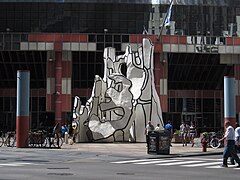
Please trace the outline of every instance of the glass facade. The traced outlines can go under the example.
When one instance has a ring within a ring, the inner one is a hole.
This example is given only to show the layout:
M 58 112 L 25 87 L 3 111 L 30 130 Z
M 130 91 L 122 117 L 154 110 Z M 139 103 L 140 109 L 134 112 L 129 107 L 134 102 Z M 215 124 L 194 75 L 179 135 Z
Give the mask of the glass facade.
M 223 90 L 223 80 L 225 74 L 231 74 L 232 66 L 227 66 L 224 64 L 220 64 L 220 54 L 212 54 L 178 53 L 169 53 L 168 56 L 168 67 L 169 72 L 168 79 L 168 88 L 171 90 L 175 89 L 176 90 Z
M 45 118 L 46 108 L 46 100 L 45 93 L 41 92 L 44 89 L 46 89 L 46 52 L 40 51 L 0 51 L 0 88 L 4 97 L 0 97 L 0 130 L 5 131 L 11 131 L 15 130 L 16 114 L 16 99 L 15 95 L 17 86 L 17 70 L 30 70 L 30 77 L 31 81 L 30 84 L 30 88 L 34 91 L 31 91 L 30 106 L 30 113 L 31 127 L 36 128 L 39 123 Z
M 7 97 L 0 97 L 0 131 L 6 132 L 9 131 L 15 131 L 16 125 L 16 97 L 9 97 L 5 96 Z M 37 128 L 40 123 L 41 122 L 45 122 L 46 114 L 46 100 L 45 96 L 39 96 L 35 97 L 30 97 L 30 128 L 35 129 L 33 128 Z
M 42 88 L 46 89 L 46 56 L 47 52 L 43 51 L 0 51 L 0 77 L 1 81 L 0 84 L 0 88 L 16 88 L 17 69 L 18 70 L 27 70 L 25 69 L 31 70 L 30 76 L 31 80 L 31 88 L 33 89 Z
M 0 10 L 0 32 L 35 32 L 68 33 L 103 33 L 105 28 L 110 33 L 142 34 L 143 30 L 143 25 L 147 29 L 151 28 L 149 21 L 159 21 L 167 11 L 168 5 L 160 1 L 161 4 L 157 5 L 159 9 L 154 13 L 153 5 L 146 1 L 146 3 L 138 3 L 133 1 L 126 3 L 78 3 L 68 2 L 62 3 L 44 2 L 46 3 L 37 2 L 1 3 Z M 236 37 L 239 24 L 240 8 L 240 3 L 235 2 L 216 5 L 214 2 L 203 3 L 197 2 L 190 5 L 185 5 L 189 3 L 179 1 L 174 4 L 171 17 L 171 21 L 175 22 L 174 28 L 176 34 L 187 35 L 202 35 L 221 36 L 228 31 L 228 35 Z M 152 18 L 151 15 L 156 16 L 156 12 L 160 12 L 160 18 Z
M 135 4 L 119 4 L 87 3 L 1 3 L 0 10 L 0 32 L 40 32 L 63 33 L 103 33 L 106 28 L 108 29 L 108 33 L 116 33 L 141 34 L 143 25 L 147 25 L 149 20 L 149 12 L 151 9 L 151 5 Z
M 103 77 L 104 64 L 103 59 L 103 53 L 104 47 L 114 47 L 116 50 L 116 54 L 123 54 L 123 52 L 121 52 L 121 44 L 124 43 L 129 42 L 129 35 L 111 34 L 108 35 L 104 34 L 89 34 L 88 38 L 90 42 L 95 42 L 96 44 L 96 51 L 92 52 L 93 51 L 86 51 L 72 52 L 72 79 L 73 83 L 72 87 L 75 88 L 84 88 L 88 89 L 93 87 L 93 83 L 95 76 L 96 75 L 100 75 L 98 76 Z
M 216 132 L 222 130 L 222 125 L 221 120 L 222 122 L 223 116 L 222 118 L 221 108 L 223 105 L 223 99 L 221 98 L 197 98 L 199 97 L 191 98 L 171 98 L 171 96 L 168 100 L 169 110 L 168 114 L 168 118 L 174 125 L 175 129 L 179 128 L 183 119 L 185 121 L 190 125 L 191 120 L 195 122 L 197 127 L 198 133 L 207 131 L 209 132 L 214 131 Z
M 232 35 L 234 36 L 238 35 L 236 34 L 237 28 L 237 24 L 236 17 L 240 15 L 240 7 L 215 6 L 173 6 L 173 20 L 177 23 L 174 25 L 176 25 L 175 29 L 179 31 L 180 30 L 182 30 L 184 35 L 204 35 L 219 36 L 223 36 L 224 31 L 231 31 Z

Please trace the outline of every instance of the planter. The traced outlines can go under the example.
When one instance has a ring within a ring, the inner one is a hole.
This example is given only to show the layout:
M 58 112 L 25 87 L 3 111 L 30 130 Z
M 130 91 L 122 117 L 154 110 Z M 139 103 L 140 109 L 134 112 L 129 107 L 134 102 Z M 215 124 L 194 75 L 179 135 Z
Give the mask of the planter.
M 177 134 L 173 134 L 172 142 L 177 143 L 182 143 L 182 137 L 181 136 Z M 188 137 L 186 137 L 187 144 L 188 143 L 190 142 L 190 138 Z
M 180 135 L 176 134 L 173 134 L 172 142 L 177 143 L 182 143 L 182 139 Z

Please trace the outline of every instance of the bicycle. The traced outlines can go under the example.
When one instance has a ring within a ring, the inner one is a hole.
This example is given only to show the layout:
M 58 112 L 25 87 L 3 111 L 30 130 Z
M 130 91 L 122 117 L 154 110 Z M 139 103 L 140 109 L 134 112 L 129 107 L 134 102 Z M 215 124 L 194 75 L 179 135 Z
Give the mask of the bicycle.
M 61 147 L 63 143 L 62 138 L 57 136 L 54 134 L 50 132 L 45 130 L 41 130 L 41 137 L 38 142 L 41 147 L 50 147 L 51 149 L 52 145 L 54 147 Z
M 62 135 L 60 135 L 56 133 L 52 136 L 54 137 L 51 137 L 51 144 L 55 147 L 61 148 L 61 147 L 63 144 L 63 140 L 61 136 Z
M 47 139 L 45 135 L 45 131 L 43 130 L 32 130 L 34 131 L 30 131 L 29 136 L 27 140 L 27 143 L 29 147 L 45 147 L 49 144 L 48 143 Z
M 14 147 L 16 143 L 16 136 L 15 131 L 9 132 L 7 132 L 7 136 L 5 139 L 4 134 L 1 130 L 0 145 L 0 147 L 4 145 L 5 146 L 10 147 Z
M 39 130 L 31 132 L 30 131 L 27 141 L 29 147 L 56 147 L 60 148 L 62 146 L 63 142 L 62 138 L 55 135 L 52 134 L 54 133 L 51 133 L 45 130 Z
M 219 139 L 221 139 L 223 135 L 223 133 L 221 132 L 216 132 L 218 133 L 214 132 L 209 132 L 208 134 L 207 132 L 208 146 L 214 149 L 216 149 L 220 147 L 222 147 L 222 142 L 219 141 Z

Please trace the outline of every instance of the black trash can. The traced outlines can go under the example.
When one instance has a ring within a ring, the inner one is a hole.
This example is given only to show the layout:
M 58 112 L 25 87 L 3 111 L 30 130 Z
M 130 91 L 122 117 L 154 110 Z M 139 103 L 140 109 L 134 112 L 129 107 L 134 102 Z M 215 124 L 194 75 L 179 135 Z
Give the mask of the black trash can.
M 147 147 L 147 153 L 150 154 L 157 154 L 157 150 L 158 150 L 157 146 L 158 146 L 159 137 L 157 133 L 153 131 L 149 131 L 151 132 L 148 132 Z
M 159 136 L 158 140 L 159 138 L 158 143 L 159 143 L 158 146 L 158 153 L 156 154 L 170 154 L 170 131 L 166 130 L 162 130 L 164 131 L 160 131 L 158 134 Z
M 149 132 L 148 139 L 148 146 L 147 150 L 148 154 L 163 154 L 167 155 L 170 154 L 170 132 L 166 130 L 162 130 L 164 131 L 156 132 L 155 131 Z

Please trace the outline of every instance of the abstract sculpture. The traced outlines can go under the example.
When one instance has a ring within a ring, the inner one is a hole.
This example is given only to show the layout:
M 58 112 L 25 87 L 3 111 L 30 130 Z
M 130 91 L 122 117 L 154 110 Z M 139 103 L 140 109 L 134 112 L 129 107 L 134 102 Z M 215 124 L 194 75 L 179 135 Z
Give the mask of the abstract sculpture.
M 163 129 L 162 113 L 159 98 L 155 88 L 153 68 L 153 57 L 154 47 L 149 39 L 144 38 L 142 46 L 136 52 L 132 52 L 131 46 L 127 46 L 125 54 L 117 56 L 116 57 L 114 48 L 105 48 L 104 53 L 104 77 L 102 78 L 96 75 L 91 97 L 87 102 L 85 106 L 81 105 L 80 97 L 75 97 L 73 112 L 73 117 L 75 121 L 79 121 L 79 142 L 83 142 L 91 140 L 95 141 L 97 140 L 114 142 L 112 141 L 127 141 L 144 142 L 146 141 L 144 131 L 146 124 L 149 120 L 155 125 L 159 123 L 161 128 Z M 126 72 L 121 72 L 125 69 L 122 67 L 126 67 Z

